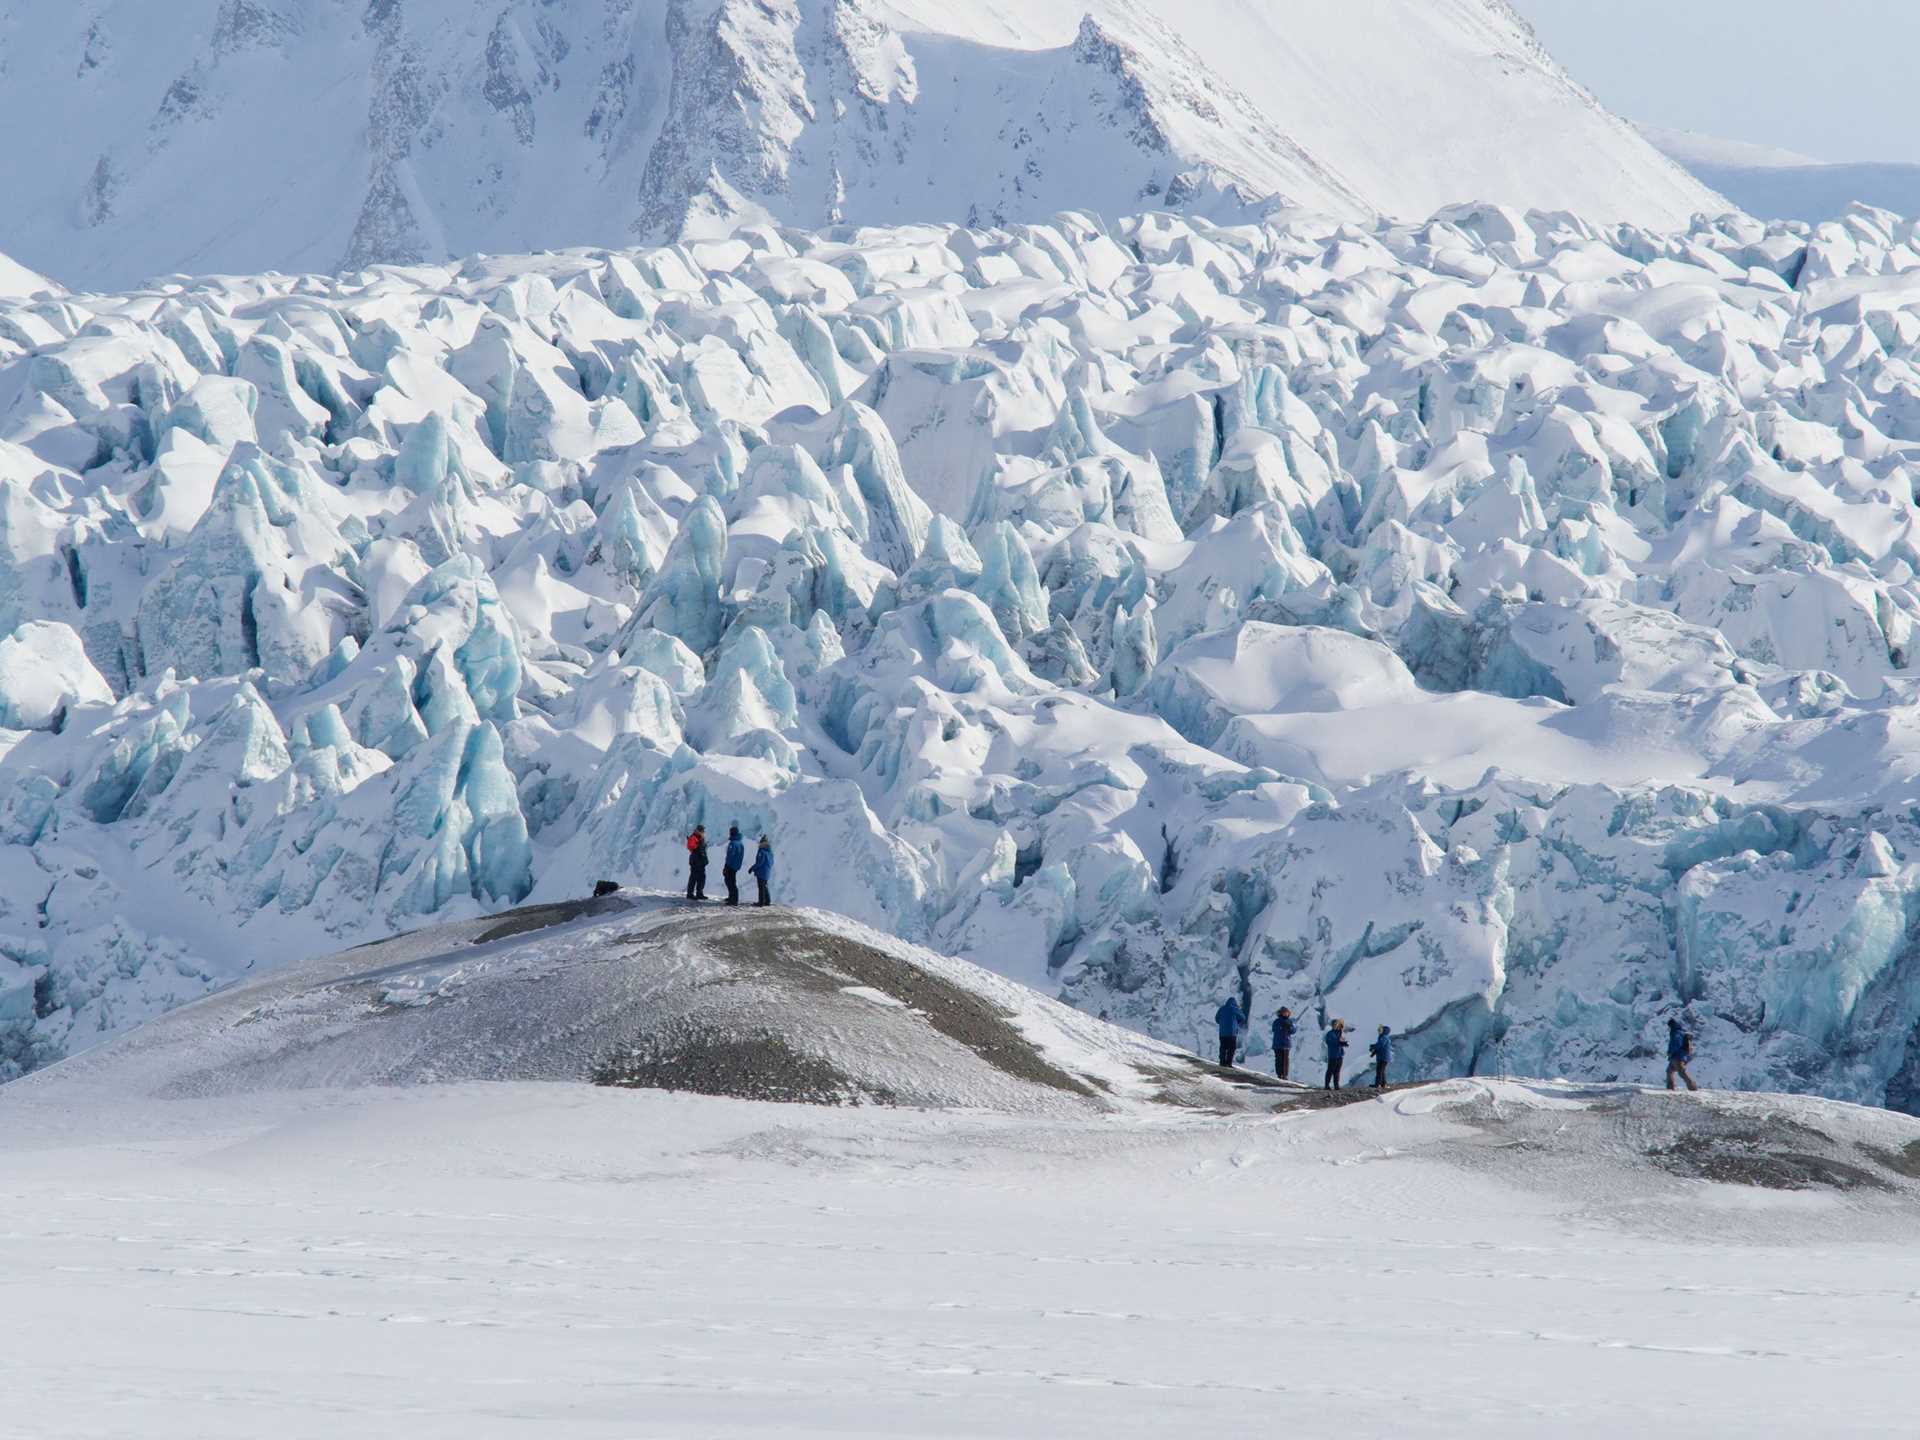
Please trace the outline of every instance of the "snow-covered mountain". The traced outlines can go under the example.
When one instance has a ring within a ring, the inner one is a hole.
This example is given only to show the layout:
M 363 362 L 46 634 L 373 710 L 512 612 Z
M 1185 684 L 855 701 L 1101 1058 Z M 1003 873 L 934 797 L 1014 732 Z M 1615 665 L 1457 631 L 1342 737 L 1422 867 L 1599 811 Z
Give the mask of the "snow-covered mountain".
M 1721 1081 L 1915 1105 L 1920 974 L 1907 929 L 1920 904 L 1914 662 L 1920 250 L 1911 225 L 1865 210 L 1813 231 L 1728 219 L 1667 233 L 1477 205 L 1416 225 L 1363 226 L 1305 215 L 1231 228 L 1155 215 L 1108 228 L 1087 215 L 1000 229 L 769 230 L 673 246 L 0 300 L 0 851 L 0 1034 L 8 1067 L 38 1065 L 260 965 L 522 900 L 578 895 L 598 876 L 673 889 L 695 818 L 774 835 L 782 892 L 996 969 L 1164 1039 L 1198 1041 L 1224 989 L 1402 1031 L 1410 1070 L 1641 1075 L 1666 1013 L 1684 1005 Z
M 1671 225 L 1722 203 L 1569 80 L 1498 0 L 1352 0 L 1340 5 L 1253 5 L 1234 0 L 642 0 L 186 0 L 165 6 L 107 0 L 72 5 L 0 0 L 0 132 L 35 140 L 0 147 L 0 249 L 74 286 L 125 286 L 170 271 L 320 270 L 579 244 L 619 245 L 716 233 L 757 217 L 794 224 L 1029 221 L 1066 208 L 1118 215 L 1159 207 L 1224 218 L 1262 207 L 1276 194 L 1353 219 L 1375 212 L 1422 217 L 1441 204 L 1474 199 L 1577 210 L 1597 219 Z
M 1891 162 L 1827 162 L 1793 152 L 1678 131 L 1642 126 L 1643 133 L 1666 154 L 1749 213 L 1762 218 L 1818 223 L 1839 216 L 1856 203 L 1906 215 L 1920 214 L 1920 164 Z

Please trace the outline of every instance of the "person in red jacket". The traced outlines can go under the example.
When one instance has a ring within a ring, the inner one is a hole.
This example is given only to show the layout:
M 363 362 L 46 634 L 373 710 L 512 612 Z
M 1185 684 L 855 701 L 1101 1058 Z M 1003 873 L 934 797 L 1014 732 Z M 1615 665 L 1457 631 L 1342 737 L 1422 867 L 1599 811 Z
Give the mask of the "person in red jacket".
M 686 894 L 688 900 L 704 900 L 706 873 L 708 864 L 707 843 L 703 824 L 697 824 L 687 839 L 689 870 Z

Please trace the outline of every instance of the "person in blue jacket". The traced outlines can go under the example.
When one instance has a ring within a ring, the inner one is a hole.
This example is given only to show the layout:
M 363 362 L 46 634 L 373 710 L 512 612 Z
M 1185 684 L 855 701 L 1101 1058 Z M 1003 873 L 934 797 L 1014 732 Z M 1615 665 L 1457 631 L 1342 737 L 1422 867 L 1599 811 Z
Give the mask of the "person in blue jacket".
M 769 836 L 763 834 L 759 839 L 756 853 L 750 872 L 756 880 L 758 895 L 756 905 L 762 907 L 771 905 L 769 888 L 774 866 L 774 857 Z
M 1340 1019 L 1334 1019 L 1325 1035 L 1326 1057 L 1326 1073 L 1323 1089 L 1336 1090 L 1340 1088 L 1342 1067 L 1348 1043 L 1345 1034 L 1345 1021 Z
M 1688 1071 L 1687 1066 L 1692 1056 L 1692 1036 L 1686 1032 L 1679 1018 L 1669 1018 L 1669 1029 L 1668 1060 L 1666 1075 L 1666 1088 L 1671 1091 L 1675 1089 L 1676 1076 L 1684 1080 L 1688 1089 L 1692 1091 L 1699 1089 Z
M 744 840 L 736 823 L 730 826 L 724 857 L 723 878 L 727 893 L 726 904 L 737 906 L 739 902 L 738 875 L 744 863 Z
M 1235 1065 L 1240 1035 L 1246 1026 L 1246 1016 L 1237 997 L 1230 995 L 1215 1013 L 1220 1043 L 1220 1066 L 1229 1067 Z
M 1284 1006 L 1279 1009 L 1272 1026 L 1272 1038 L 1277 1078 L 1288 1079 L 1290 1065 L 1290 1053 L 1295 1031 L 1295 1023 L 1290 1008 Z
M 1376 1040 L 1368 1047 L 1374 1058 L 1374 1089 L 1384 1088 L 1387 1084 L 1387 1072 L 1392 1053 L 1392 1039 L 1390 1027 L 1384 1024 L 1379 1027 Z

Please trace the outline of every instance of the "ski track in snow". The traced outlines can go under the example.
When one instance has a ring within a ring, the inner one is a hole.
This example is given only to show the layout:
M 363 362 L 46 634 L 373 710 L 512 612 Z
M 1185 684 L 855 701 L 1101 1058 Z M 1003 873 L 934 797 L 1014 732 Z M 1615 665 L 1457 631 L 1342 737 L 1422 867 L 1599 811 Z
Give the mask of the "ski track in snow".
M 1245 1428 L 1369 1435 L 1616 1435 L 1626 1433 L 1892 1435 L 1910 1428 L 1910 1357 L 1920 1318 L 1912 1211 L 1876 1218 L 1833 1196 L 1738 1194 L 1696 1182 L 1575 1199 L 1492 1180 L 1446 1158 L 1459 1128 L 1390 1101 L 1277 1119 L 1022 1121 L 982 1114 L 813 1109 L 569 1086 L 471 1086 L 152 1104 L 12 1106 L 0 1186 L 0 1295 L 30 1326 L 0 1361 L 10 1434 L 65 1436 L 440 1436 L 1141 1435 Z M 1776 1211 L 1799 1231 L 1781 1244 Z

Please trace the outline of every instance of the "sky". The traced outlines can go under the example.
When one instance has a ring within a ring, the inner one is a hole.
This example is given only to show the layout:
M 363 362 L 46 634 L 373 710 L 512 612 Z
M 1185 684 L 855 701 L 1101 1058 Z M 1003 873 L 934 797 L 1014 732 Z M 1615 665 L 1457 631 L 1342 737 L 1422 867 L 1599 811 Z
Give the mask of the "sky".
M 1920 48 L 1920 0 L 1510 0 L 1557 59 L 1616 113 L 1641 123 L 1788 149 L 1829 161 L 1920 161 L 1920 128 L 1913 124 L 1911 65 Z

